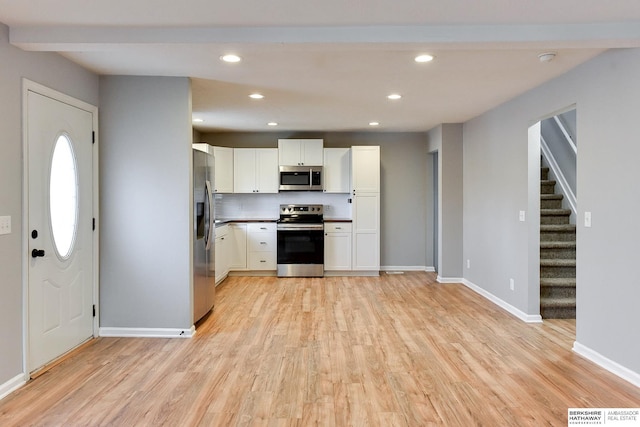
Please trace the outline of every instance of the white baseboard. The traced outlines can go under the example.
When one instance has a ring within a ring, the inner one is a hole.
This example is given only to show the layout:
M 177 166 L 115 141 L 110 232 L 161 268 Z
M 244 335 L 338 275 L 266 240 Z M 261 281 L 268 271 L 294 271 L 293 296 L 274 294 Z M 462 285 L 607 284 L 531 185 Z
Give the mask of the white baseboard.
M 366 277 L 379 276 L 379 272 L 364 271 L 342 270 L 325 270 L 323 276 L 326 277 Z
M 463 283 L 461 282 L 465 279 L 461 278 L 454 278 L 456 277 L 449 278 L 443 277 L 439 275 L 437 275 L 437 279 L 436 280 L 440 283 L 446 284 L 451 283 Z
M 99 330 L 99 336 L 104 337 L 141 337 L 164 338 L 192 338 L 195 334 L 195 326 L 191 326 L 191 328 L 187 329 L 163 328 L 132 328 L 110 327 L 101 327 Z
M 640 373 L 635 372 L 609 359 L 597 352 L 575 341 L 573 347 L 573 351 L 603 368 L 638 387 L 640 387 Z
M 470 289 L 489 300 L 518 318 L 527 323 L 542 323 L 542 319 L 540 315 L 531 315 L 524 312 L 476 285 L 466 279 L 462 279 L 461 283 L 468 287 Z
M 26 384 L 25 374 L 21 373 L 3 384 L 0 384 L 0 400 L 19 388 Z
M 428 268 L 432 268 L 434 267 L 418 266 L 381 266 L 380 269 L 382 271 L 419 271 L 423 272 L 425 271 L 429 271 Z M 432 270 L 430 271 L 434 271 L 436 270 Z

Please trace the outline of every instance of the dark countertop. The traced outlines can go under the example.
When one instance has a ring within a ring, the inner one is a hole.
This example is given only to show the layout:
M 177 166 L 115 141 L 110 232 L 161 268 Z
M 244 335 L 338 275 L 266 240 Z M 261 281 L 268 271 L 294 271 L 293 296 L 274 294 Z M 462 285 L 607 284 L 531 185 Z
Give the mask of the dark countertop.
M 277 219 L 269 218 L 264 218 L 260 219 L 221 219 L 215 220 L 215 223 L 216 227 L 232 223 L 263 223 L 265 222 L 274 223 L 278 220 Z

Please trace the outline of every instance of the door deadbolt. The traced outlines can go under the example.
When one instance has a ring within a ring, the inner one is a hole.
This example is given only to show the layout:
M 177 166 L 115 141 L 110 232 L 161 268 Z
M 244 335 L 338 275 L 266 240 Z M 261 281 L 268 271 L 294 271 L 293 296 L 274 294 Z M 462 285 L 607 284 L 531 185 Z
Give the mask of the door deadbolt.
M 45 256 L 45 251 L 43 250 L 33 249 L 31 254 L 32 258 L 43 257 Z

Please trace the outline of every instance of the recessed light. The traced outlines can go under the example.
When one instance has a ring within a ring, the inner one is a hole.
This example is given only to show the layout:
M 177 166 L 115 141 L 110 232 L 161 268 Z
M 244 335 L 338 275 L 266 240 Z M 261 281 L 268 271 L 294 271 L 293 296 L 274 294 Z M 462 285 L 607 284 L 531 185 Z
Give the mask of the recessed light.
M 249 95 L 249 97 L 253 99 L 262 99 L 265 97 L 262 94 L 258 93 L 254 93 Z
M 554 52 L 546 52 L 538 55 L 539 61 L 542 62 L 549 62 L 553 60 L 556 56 L 556 53 Z
M 191 121 L 194 123 L 200 123 L 204 122 L 204 120 L 200 118 L 195 118 Z
M 378 122 L 373 121 L 368 124 L 371 126 L 379 126 L 379 122 Z
M 420 55 L 419 55 L 414 58 L 415 62 L 422 63 L 429 62 L 433 60 L 435 56 L 427 54 L 422 54 Z
M 231 54 L 227 54 L 220 57 L 223 61 L 231 63 L 236 63 L 241 61 L 241 57 L 237 56 L 239 55 Z
M 403 97 L 399 94 L 389 94 L 387 98 L 391 100 L 397 100 L 402 98 Z
M 276 122 L 270 122 L 266 124 L 269 126 L 278 126 L 278 123 Z

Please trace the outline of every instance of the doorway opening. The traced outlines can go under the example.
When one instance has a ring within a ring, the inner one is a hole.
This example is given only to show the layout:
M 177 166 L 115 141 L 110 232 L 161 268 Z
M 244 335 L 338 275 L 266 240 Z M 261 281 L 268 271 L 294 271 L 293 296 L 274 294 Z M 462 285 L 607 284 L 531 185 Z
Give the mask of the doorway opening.
M 544 119 L 530 128 L 530 158 L 529 165 L 530 189 L 532 189 L 534 177 L 537 174 L 536 192 L 530 191 L 530 202 L 534 196 L 538 205 L 539 230 L 534 237 L 538 246 L 538 254 L 534 257 L 538 264 L 536 271 L 538 275 L 537 281 L 530 283 L 538 283 L 537 292 L 539 312 L 542 319 L 576 319 L 576 235 L 577 153 L 576 110 L 574 106 Z M 531 143 L 536 145 L 532 150 Z

